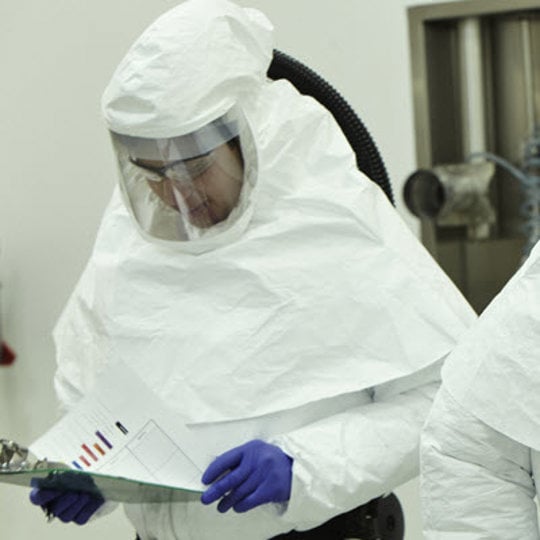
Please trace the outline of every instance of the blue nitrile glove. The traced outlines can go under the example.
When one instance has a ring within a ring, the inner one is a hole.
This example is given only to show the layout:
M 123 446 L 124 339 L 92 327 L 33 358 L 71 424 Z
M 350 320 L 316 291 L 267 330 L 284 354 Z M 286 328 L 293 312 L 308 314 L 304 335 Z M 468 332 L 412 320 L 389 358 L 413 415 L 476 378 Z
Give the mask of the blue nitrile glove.
M 271 502 L 283 502 L 289 500 L 291 489 L 293 460 L 278 447 L 260 440 L 253 440 L 223 454 L 215 459 L 209 466 L 203 475 L 202 480 L 203 484 L 213 484 L 201 495 L 201 501 L 205 504 L 210 504 L 217 500 L 221 499 L 217 507 L 220 512 L 225 512 L 232 507 L 236 512 L 245 512 L 259 505 Z
M 84 525 L 97 510 L 101 507 L 104 502 L 103 498 L 92 494 L 73 491 L 63 491 L 52 489 L 47 489 L 33 488 L 30 494 L 30 501 L 34 504 L 40 506 L 46 512 L 47 516 L 54 516 L 67 523 L 72 521 L 79 525 Z

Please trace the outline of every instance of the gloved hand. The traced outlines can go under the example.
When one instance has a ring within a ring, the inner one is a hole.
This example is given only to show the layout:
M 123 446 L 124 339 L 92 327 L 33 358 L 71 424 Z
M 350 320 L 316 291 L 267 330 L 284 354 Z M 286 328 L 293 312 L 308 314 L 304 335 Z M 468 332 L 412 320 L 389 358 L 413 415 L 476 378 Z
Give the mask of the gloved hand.
M 236 512 L 245 512 L 259 505 L 271 502 L 283 502 L 289 500 L 291 489 L 293 460 L 278 447 L 260 440 L 253 440 L 223 454 L 215 459 L 209 466 L 203 475 L 202 480 L 203 484 L 213 484 L 201 495 L 201 501 L 205 504 L 209 504 L 221 498 L 217 508 L 219 512 L 225 512 L 232 507 Z
M 52 489 L 47 489 L 33 488 L 30 494 L 30 500 L 33 504 L 38 505 L 50 516 L 58 517 L 62 521 L 67 523 L 72 521 L 79 525 L 85 524 L 90 518 L 101 506 L 104 502 L 103 498 L 92 494 L 74 491 L 63 491 Z

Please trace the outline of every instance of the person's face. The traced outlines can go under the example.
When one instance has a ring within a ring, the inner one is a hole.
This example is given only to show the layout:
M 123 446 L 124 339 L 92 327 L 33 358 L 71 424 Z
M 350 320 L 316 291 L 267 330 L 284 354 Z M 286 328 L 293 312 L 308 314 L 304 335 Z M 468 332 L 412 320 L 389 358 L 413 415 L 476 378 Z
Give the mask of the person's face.
M 226 219 L 238 201 L 243 179 L 243 164 L 240 150 L 237 143 L 231 142 L 222 145 L 213 150 L 204 166 L 197 173 L 197 166 L 189 179 L 176 179 L 174 172 L 165 176 L 161 176 L 161 181 L 147 180 L 148 186 L 166 205 L 184 214 L 192 225 L 201 228 L 207 228 Z M 168 166 L 167 162 L 152 160 L 136 160 L 137 164 L 154 168 Z M 194 158 L 194 160 L 185 160 L 189 168 L 190 162 L 201 158 Z

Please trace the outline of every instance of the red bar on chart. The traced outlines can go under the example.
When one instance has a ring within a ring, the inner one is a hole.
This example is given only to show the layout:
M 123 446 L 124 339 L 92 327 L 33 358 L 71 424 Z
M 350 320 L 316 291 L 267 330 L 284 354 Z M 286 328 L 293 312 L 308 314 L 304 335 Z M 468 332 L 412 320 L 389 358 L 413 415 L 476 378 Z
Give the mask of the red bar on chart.
M 90 449 L 86 444 L 81 445 L 81 446 L 86 453 L 95 461 L 98 461 L 98 459 L 96 456 Z

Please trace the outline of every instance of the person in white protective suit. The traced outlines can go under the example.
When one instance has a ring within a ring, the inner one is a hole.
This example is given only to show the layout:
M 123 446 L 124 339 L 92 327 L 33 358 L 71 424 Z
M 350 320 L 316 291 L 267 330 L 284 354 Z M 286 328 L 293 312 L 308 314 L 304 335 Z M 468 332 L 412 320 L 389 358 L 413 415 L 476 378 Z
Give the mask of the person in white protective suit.
M 258 10 L 242 8 L 226 0 L 188 0 L 164 14 L 137 39 L 115 72 L 103 96 L 103 110 L 119 163 L 120 188 L 113 196 L 100 227 L 93 254 L 55 330 L 58 364 L 56 391 L 68 410 L 93 388 L 97 376 L 116 361 L 127 363 L 201 440 L 214 440 L 216 459 L 201 476 L 207 488 L 199 501 L 171 504 L 124 505 L 141 539 L 267 539 L 287 531 L 309 529 L 389 491 L 417 475 L 419 433 L 439 384 L 440 364 L 475 317 L 471 308 L 400 219 L 380 188 L 357 170 L 353 152 L 331 114 L 312 99 L 300 95 L 287 81 L 270 82 L 265 76 L 273 53 L 271 24 Z M 82 522 L 80 503 L 58 503 L 58 516 L 66 521 Z M 39 493 L 33 493 L 34 502 L 44 502 Z M 47 508 L 55 514 L 54 501 Z
M 421 482 L 425 538 L 436 540 L 540 540 L 535 499 L 540 471 L 540 372 L 537 358 L 540 341 L 540 246 L 537 245 L 525 263 L 483 313 L 450 356 L 443 369 L 443 383 L 427 422 L 422 437 Z

